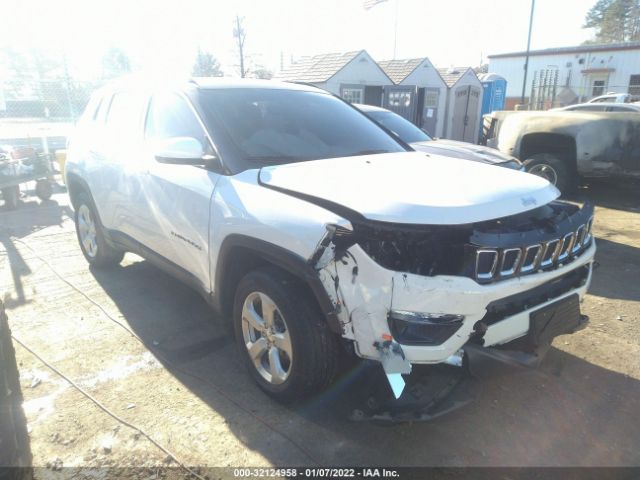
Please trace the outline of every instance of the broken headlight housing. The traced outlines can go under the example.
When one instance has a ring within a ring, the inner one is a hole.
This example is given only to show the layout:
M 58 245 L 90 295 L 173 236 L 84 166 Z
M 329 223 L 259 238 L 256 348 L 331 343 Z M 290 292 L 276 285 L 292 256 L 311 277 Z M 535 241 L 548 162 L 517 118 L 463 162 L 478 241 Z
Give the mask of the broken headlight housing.
M 443 343 L 454 334 L 462 326 L 464 319 L 464 315 L 450 314 L 438 314 L 406 311 L 400 310 L 391 310 L 388 315 L 388 322 L 391 333 L 394 338 L 398 343 L 406 345 L 439 345 Z

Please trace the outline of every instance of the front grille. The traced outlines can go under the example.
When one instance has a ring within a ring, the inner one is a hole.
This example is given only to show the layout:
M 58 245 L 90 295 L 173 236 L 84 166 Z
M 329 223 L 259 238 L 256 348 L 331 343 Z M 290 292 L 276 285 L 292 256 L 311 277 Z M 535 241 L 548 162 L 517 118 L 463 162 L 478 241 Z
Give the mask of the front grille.
M 508 246 L 500 248 L 492 248 L 480 247 L 475 252 L 475 279 L 482 284 L 543 270 L 554 269 L 578 256 L 590 245 L 592 238 L 592 232 L 593 216 L 588 221 L 578 226 L 575 230 L 564 232 L 556 238 L 550 238 L 543 242 L 522 246 Z

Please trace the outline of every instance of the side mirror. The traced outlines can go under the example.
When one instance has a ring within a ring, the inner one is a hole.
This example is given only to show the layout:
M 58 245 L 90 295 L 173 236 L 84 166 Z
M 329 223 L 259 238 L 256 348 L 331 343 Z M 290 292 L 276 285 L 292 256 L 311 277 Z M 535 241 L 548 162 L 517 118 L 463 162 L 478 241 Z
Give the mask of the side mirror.
M 154 156 L 159 163 L 182 165 L 205 165 L 216 158 L 210 155 L 206 155 L 203 147 L 200 141 L 192 137 L 173 137 L 168 139 L 162 140 L 157 143 L 154 150 Z

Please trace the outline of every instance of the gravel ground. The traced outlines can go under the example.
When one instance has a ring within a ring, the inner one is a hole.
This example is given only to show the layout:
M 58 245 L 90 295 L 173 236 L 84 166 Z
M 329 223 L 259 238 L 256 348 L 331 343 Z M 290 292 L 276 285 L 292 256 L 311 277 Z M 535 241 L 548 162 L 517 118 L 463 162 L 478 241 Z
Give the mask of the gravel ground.
M 453 466 L 640 466 L 640 285 L 640 184 L 601 182 L 581 189 L 580 194 L 596 201 L 597 270 L 582 309 L 592 319 L 589 327 L 575 335 L 558 337 L 538 371 L 485 380 L 477 401 L 461 410 L 428 423 L 405 424 L 391 428 L 347 421 L 346 400 L 358 394 L 347 379 L 308 403 L 288 408 L 275 403 L 259 391 L 246 374 L 221 319 L 215 319 L 200 296 L 139 258 L 128 253 L 120 269 L 90 272 L 77 244 L 65 193 L 59 193 L 45 203 L 27 195 L 17 211 L 0 211 L 0 286 L 14 336 L 131 426 L 122 424 L 97 406 L 20 344 L 15 342 L 33 461 L 37 476 L 45 478 L 59 467 L 153 467 L 178 464 L 210 466 L 327 465 Z M 160 448 L 137 429 L 144 431 Z

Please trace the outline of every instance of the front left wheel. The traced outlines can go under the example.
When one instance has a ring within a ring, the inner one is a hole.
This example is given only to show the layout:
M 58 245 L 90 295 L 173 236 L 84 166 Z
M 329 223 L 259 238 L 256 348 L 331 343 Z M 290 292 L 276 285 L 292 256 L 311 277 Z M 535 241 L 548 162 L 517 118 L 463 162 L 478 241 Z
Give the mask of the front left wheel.
M 235 335 L 240 351 L 251 374 L 262 390 L 282 402 L 294 402 L 306 398 L 330 385 L 335 376 L 340 354 L 338 338 L 329 328 L 313 298 L 304 286 L 294 277 L 275 267 L 265 267 L 249 273 L 241 280 L 236 291 L 233 316 Z
M 83 254 L 86 259 L 92 266 L 99 267 L 105 267 L 117 265 L 121 262 L 124 256 L 124 252 L 110 245 L 105 238 L 102 225 L 101 225 L 92 203 L 87 195 L 83 193 L 78 196 L 76 204 L 75 221 L 77 237 Z

